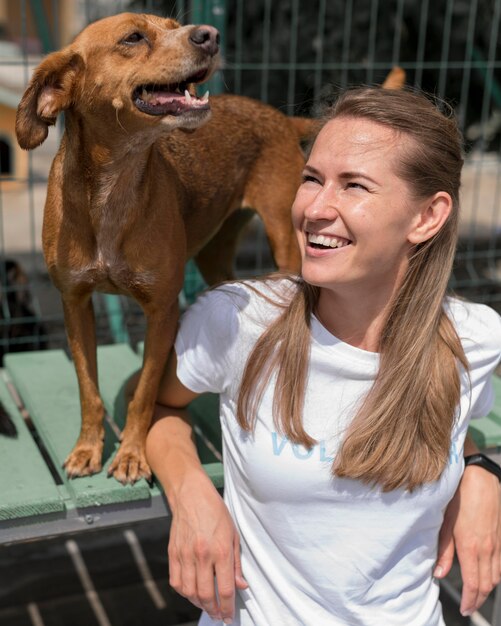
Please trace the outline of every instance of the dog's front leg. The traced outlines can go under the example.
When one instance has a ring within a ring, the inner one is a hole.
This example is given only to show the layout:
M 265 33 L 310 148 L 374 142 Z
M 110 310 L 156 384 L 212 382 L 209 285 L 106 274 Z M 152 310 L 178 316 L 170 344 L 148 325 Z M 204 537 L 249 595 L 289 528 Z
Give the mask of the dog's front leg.
M 122 433 L 120 448 L 108 470 L 108 474 L 113 474 L 116 479 L 124 484 L 133 483 L 142 478 L 151 479 L 151 471 L 145 457 L 145 440 L 151 421 L 160 381 L 167 358 L 174 341 L 179 314 L 177 302 L 173 305 L 166 307 L 156 306 L 152 309 L 144 307 L 145 314 L 147 319 L 147 327 L 144 353 L 143 366 L 133 398 L 129 404 L 126 425 Z
M 98 390 L 96 345 L 94 312 L 90 293 L 76 297 L 63 294 L 63 303 L 66 331 L 76 370 L 79 388 L 81 408 L 81 431 L 75 446 L 65 461 L 64 466 L 69 477 L 89 475 L 100 471 L 102 464 L 102 455 L 104 439 L 104 429 L 103 425 L 104 409 Z

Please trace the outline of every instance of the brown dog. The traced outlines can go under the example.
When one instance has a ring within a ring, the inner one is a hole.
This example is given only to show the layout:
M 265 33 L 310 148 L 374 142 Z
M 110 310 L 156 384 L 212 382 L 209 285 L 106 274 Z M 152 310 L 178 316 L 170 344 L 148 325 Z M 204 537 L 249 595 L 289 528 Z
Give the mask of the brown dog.
M 222 96 L 210 100 L 195 97 L 194 83 L 206 80 L 217 66 L 218 32 L 210 26 L 181 26 L 174 20 L 135 14 L 122 14 L 90 24 L 68 47 L 47 57 L 37 68 L 19 106 L 16 125 L 18 140 L 23 149 L 33 149 L 43 142 L 58 113 L 64 110 L 66 130 L 50 172 L 43 228 L 43 249 L 50 276 L 61 292 L 68 336 L 78 376 L 82 414 L 81 435 L 65 463 L 68 476 L 80 476 L 100 471 L 103 442 L 103 405 L 98 392 L 94 319 L 91 298 L 92 290 L 130 295 L 140 303 L 148 319 L 143 368 L 128 415 L 119 450 L 109 469 L 123 483 L 151 476 L 144 454 L 144 443 L 164 363 L 173 342 L 178 316 L 177 297 L 182 285 L 185 260 L 194 255 L 206 280 L 211 283 L 231 276 L 231 261 L 239 232 L 249 217 L 246 207 L 256 210 L 263 220 L 278 268 L 298 270 L 299 258 L 289 213 L 304 162 L 299 145 L 299 127 L 273 108 L 240 96 Z M 306 133 L 312 128 L 301 124 Z

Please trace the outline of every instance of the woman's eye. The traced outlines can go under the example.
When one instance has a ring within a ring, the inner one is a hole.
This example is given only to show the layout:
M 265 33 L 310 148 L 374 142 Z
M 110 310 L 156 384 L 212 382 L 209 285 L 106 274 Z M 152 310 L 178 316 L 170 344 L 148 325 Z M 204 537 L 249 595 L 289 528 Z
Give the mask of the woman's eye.
M 356 182 L 348 182 L 347 184 L 347 188 L 353 188 L 358 189 L 367 190 L 367 186 L 366 188 L 363 184 Z
M 302 179 L 303 183 L 310 182 L 318 182 L 318 180 L 314 177 L 310 175 L 303 174 L 302 177 Z
M 126 36 L 121 42 L 127 45 L 133 45 L 138 43 L 144 39 L 145 39 L 143 35 L 137 31 Z

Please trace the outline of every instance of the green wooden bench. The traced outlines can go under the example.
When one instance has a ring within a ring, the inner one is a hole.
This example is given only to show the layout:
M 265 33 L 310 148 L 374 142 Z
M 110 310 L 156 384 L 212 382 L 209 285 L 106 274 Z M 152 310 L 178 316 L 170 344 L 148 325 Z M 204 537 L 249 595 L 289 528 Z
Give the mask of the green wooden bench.
M 478 447 L 482 449 L 487 449 L 487 454 L 491 448 L 496 453 L 500 452 L 501 444 L 501 378 L 495 375 L 493 379 L 495 394 L 495 402 L 492 411 L 485 417 L 471 421 L 469 431 Z
M 125 343 L 98 348 L 99 377 L 100 387 L 107 413 L 103 472 L 97 475 L 68 480 L 61 465 L 78 437 L 80 418 L 78 389 L 73 365 L 62 350 L 19 353 L 6 356 L 3 377 L 0 381 L 0 398 L 11 415 L 17 430 L 17 438 L 0 437 L 0 543 L 31 540 L 89 529 L 116 526 L 170 515 L 160 485 L 155 482 L 151 485 L 143 480 L 132 486 L 123 486 L 107 475 L 106 470 L 118 445 L 118 438 L 124 422 L 125 406 L 123 387 L 128 377 L 141 366 L 141 354 L 135 352 Z M 218 398 L 212 394 L 199 398 L 190 405 L 199 454 L 206 471 L 218 489 L 223 487 L 223 477 L 221 458 L 221 434 L 218 417 Z M 501 446 L 501 379 L 495 377 L 496 403 L 492 413 L 472 423 L 471 432 L 478 446 L 498 453 Z M 27 427 L 26 412 L 32 425 Z
M 24 541 L 92 528 L 101 528 L 165 516 L 169 512 L 160 485 L 155 482 L 151 485 L 142 480 L 132 486 L 123 486 L 112 478 L 108 478 L 106 470 L 117 447 L 125 416 L 123 388 L 126 379 L 141 366 L 141 356 L 124 343 L 98 348 L 99 385 L 107 413 L 103 471 L 97 475 L 68 480 L 61 465 L 78 437 L 80 420 L 78 387 L 73 365 L 62 350 L 19 353 L 7 355 L 5 361 L 4 379 L 0 381 L 0 398 L 13 419 L 17 432 L 17 438 L 0 437 L 0 543 Z M 190 407 L 196 435 L 198 450 L 206 471 L 217 488 L 222 488 L 221 435 L 219 426 L 217 397 L 208 395 L 197 399 Z M 28 428 L 19 408 L 28 415 L 33 428 Z M 20 402 L 13 400 L 18 394 Z

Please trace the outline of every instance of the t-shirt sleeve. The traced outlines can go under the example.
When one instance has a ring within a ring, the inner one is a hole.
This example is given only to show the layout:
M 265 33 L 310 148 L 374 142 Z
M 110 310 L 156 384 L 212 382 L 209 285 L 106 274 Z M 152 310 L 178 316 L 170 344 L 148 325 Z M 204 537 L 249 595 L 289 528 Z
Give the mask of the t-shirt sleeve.
M 198 298 L 196 302 L 183 314 L 174 346 L 177 358 L 177 375 L 182 384 L 196 393 L 214 392 L 221 393 L 226 390 L 231 382 L 235 367 L 234 361 L 237 348 L 235 344 L 238 338 L 238 330 L 239 326 L 238 311 L 235 300 L 238 296 L 222 287 L 207 292 Z
M 491 409 L 494 401 L 494 392 L 492 378 L 495 369 L 501 358 L 501 317 L 491 308 L 485 305 L 466 303 L 461 303 L 458 314 L 461 319 L 458 330 L 469 365 L 469 372 L 465 374 L 466 382 L 470 389 L 470 418 L 478 418 L 487 415 Z

